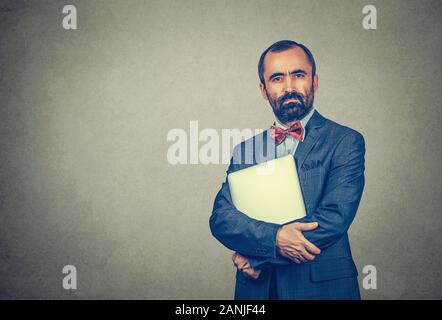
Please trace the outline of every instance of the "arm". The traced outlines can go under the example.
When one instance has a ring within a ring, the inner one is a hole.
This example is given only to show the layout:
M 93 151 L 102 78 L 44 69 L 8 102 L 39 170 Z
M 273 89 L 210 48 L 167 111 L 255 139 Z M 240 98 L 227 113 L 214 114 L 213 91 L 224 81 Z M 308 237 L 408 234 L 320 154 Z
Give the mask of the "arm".
M 303 234 L 306 239 L 321 249 L 331 246 L 339 240 L 347 231 L 355 216 L 362 194 L 364 186 L 365 154 L 365 143 L 361 134 L 357 133 L 350 133 L 343 137 L 336 148 L 333 157 L 330 171 L 328 175 L 324 194 L 320 202 L 313 215 L 296 220 L 295 222 L 318 222 L 319 227 L 310 231 L 303 231 Z M 292 262 L 277 253 L 275 257 L 267 257 L 247 256 L 252 268 L 260 269 L 269 264 L 286 264 Z
M 210 223 L 212 234 L 223 244 L 230 249 L 236 251 L 246 258 L 250 262 L 250 266 L 254 269 L 262 269 L 272 264 L 276 264 L 283 265 L 291 263 L 292 260 L 297 263 L 308 260 L 314 259 L 314 255 L 321 253 L 319 249 L 305 239 L 301 231 L 312 230 L 318 226 L 313 223 L 297 223 L 287 226 L 287 230 L 282 231 L 280 225 L 256 220 L 249 217 L 236 209 L 232 202 L 227 178 L 216 197 Z M 231 161 L 230 165 L 227 171 L 227 175 L 240 169 L 234 159 L 240 159 L 236 156 L 235 149 Z M 279 249 L 284 248 L 285 256 Z M 278 249 L 278 243 L 283 246 Z M 307 247 L 310 252 L 306 251 Z
M 343 137 L 337 147 L 334 154 L 323 197 L 313 215 L 296 220 L 300 222 L 314 221 L 319 223 L 318 229 L 304 232 L 304 237 L 321 249 L 331 246 L 335 243 L 346 233 L 356 214 L 361 199 L 364 186 L 365 154 L 365 144 L 363 136 L 359 133 L 350 133 Z
M 213 236 L 225 246 L 230 249 L 248 257 L 276 258 L 277 254 L 275 242 L 277 231 L 280 225 L 272 223 L 268 223 L 250 218 L 245 214 L 237 210 L 233 204 L 231 198 L 227 177 L 216 197 L 214 203 L 212 214 L 210 218 L 210 226 Z M 236 147 L 226 174 L 239 170 L 239 166 L 233 159 L 238 159 L 235 155 Z

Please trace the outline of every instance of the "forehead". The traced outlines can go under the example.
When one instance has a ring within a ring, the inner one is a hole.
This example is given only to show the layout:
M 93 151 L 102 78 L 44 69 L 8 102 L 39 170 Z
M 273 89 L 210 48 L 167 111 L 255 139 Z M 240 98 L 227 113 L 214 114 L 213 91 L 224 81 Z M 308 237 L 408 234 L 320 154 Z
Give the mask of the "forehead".
M 268 52 L 264 60 L 264 77 L 268 76 L 276 72 L 284 72 L 291 71 L 296 69 L 300 69 L 304 70 L 309 74 L 311 74 L 311 66 L 307 56 L 305 52 L 299 47 L 295 47 L 281 52 Z

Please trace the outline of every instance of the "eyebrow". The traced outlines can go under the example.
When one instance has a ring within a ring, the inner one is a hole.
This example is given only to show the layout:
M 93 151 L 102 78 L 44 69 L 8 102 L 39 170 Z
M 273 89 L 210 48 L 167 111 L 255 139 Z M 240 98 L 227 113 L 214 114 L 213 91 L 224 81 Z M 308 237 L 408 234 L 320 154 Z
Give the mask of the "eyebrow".
M 290 74 L 302 74 L 307 75 L 307 72 L 304 70 L 300 69 L 296 69 L 292 71 L 291 70 Z M 286 73 L 278 72 L 277 73 L 273 73 L 269 78 L 268 80 L 272 80 L 274 78 L 278 76 L 284 76 L 285 74 Z

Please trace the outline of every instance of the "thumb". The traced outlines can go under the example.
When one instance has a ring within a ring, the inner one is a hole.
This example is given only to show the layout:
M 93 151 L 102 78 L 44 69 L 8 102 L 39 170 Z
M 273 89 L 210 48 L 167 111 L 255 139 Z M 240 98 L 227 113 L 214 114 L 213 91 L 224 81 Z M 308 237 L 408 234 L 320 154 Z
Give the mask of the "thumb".
M 311 222 L 307 223 L 301 223 L 299 227 L 299 230 L 302 231 L 308 231 L 316 229 L 318 227 L 318 223 L 316 222 Z

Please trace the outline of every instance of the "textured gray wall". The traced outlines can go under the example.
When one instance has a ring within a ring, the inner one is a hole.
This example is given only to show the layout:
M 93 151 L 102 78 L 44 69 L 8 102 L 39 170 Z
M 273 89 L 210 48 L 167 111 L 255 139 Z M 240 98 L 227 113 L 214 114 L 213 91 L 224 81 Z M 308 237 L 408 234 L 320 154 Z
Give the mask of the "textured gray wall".
M 270 43 L 287 38 L 302 42 L 312 49 L 318 63 L 319 85 L 315 106 L 325 116 L 362 132 L 366 139 L 366 187 L 358 214 L 350 232 L 353 252 L 360 274 L 364 265 L 377 266 L 378 290 L 362 291 L 363 298 L 442 298 L 440 209 L 442 204 L 440 176 L 441 142 L 441 1 L 69 1 L 0 1 L 0 210 L 0 298 L 55 298 L 230 299 L 233 293 L 234 273 L 229 252 L 211 236 L 208 224 L 214 197 L 225 176 L 226 165 L 170 165 L 167 161 L 167 132 L 174 127 L 189 130 L 189 120 L 199 120 L 199 128 L 267 128 L 274 117 L 259 92 L 256 66 L 260 54 Z M 62 27 L 62 7 L 67 4 L 77 5 L 79 30 L 66 31 Z M 378 15 L 378 30 L 369 32 L 362 28 L 362 6 L 375 3 Z M 62 266 L 74 264 L 78 271 L 78 290 L 67 291 L 62 288 Z

